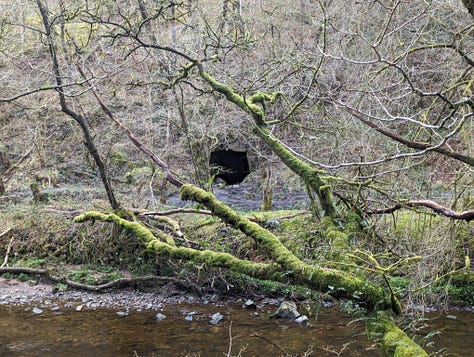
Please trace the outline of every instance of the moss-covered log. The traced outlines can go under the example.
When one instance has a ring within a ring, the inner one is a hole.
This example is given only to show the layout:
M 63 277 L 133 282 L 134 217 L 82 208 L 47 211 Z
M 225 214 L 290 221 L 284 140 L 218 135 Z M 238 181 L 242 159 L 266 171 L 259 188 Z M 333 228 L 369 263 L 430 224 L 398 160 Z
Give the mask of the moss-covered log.
M 378 312 L 373 314 L 366 320 L 367 331 L 372 339 L 380 341 L 381 346 L 388 355 L 396 357 L 419 357 L 428 356 L 424 349 L 417 344 L 403 331 L 399 328 L 397 326 L 387 314 L 383 312 Z
M 380 308 L 392 308 L 392 303 L 390 297 L 382 288 L 372 283 L 354 276 L 350 273 L 309 264 L 302 261 L 286 248 L 274 234 L 246 218 L 239 215 L 228 206 L 216 199 L 214 195 L 192 185 L 186 184 L 181 189 L 181 199 L 186 200 L 192 200 L 205 206 L 225 222 L 240 230 L 259 244 L 259 248 L 265 251 L 282 269 L 281 273 L 292 277 L 294 283 L 307 286 L 318 291 L 328 292 L 337 297 L 344 297 L 359 300 L 369 309 Z
M 221 267 L 254 277 L 269 279 L 273 279 L 279 275 L 281 267 L 276 264 L 271 264 L 257 263 L 239 259 L 227 253 L 217 252 L 206 250 L 199 250 L 183 247 L 178 247 L 161 241 L 152 234 L 150 230 L 142 225 L 138 222 L 132 222 L 120 217 L 113 213 L 103 213 L 95 211 L 90 211 L 77 216 L 73 222 L 80 223 L 90 221 L 101 221 L 112 222 L 131 232 L 146 244 L 147 249 L 151 249 L 158 254 L 164 256 L 171 258 L 188 260 L 214 267 Z
M 172 237 L 168 235 L 163 232 L 160 233 L 158 238 L 146 227 L 139 222 L 133 221 L 129 221 L 120 217 L 119 215 L 112 213 L 104 213 L 96 211 L 90 211 L 82 214 L 74 218 L 74 222 L 79 223 L 87 221 L 105 221 L 114 223 L 123 228 L 128 230 L 145 242 L 148 243 L 159 238 L 161 240 L 166 244 L 171 246 L 175 246 L 175 243 Z

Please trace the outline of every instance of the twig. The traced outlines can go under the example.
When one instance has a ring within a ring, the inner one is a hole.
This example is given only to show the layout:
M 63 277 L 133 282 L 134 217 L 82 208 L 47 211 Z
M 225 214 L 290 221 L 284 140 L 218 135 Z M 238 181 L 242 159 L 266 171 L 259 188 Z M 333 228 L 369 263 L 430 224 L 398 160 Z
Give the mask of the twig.
M 150 276 L 138 277 L 124 278 L 120 278 L 110 282 L 99 285 L 95 285 L 83 284 L 72 281 L 67 278 L 48 275 L 47 277 L 53 281 L 60 283 L 64 283 L 68 285 L 73 288 L 78 289 L 90 291 L 97 292 L 108 289 L 123 285 L 157 280 L 161 281 L 174 282 L 178 281 L 172 277 Z
M 447 207 L 441 205 L 433 201 L 429 200 L 411 200 L 401 204 L 397 204 L 392 207 L 381 209 L 374 210 L 365 213 L 370 215 L 379 214 L 387 214 L 392 213 L 399 209 L 406 207 L 418 207 L 420 206 L 429 208 L 433 210 L 434 212 L 453 219 L 469 221 L 474 220 L 474 209 L 468 210 L 461 212 L 457 212 Z
M 13 236 L 12 236 L 8 245 L 7 248 L 4 260 L 1 266 L 0 267 L 2 268 L 8 265 L 8 260 L 12 245 L 13 241 L 15 237 Z M 6 234 L 12 229 L 10 227 L 8 230 L 0 234 L 0 238 L 1 237 Z
M 286 215 L 279 217 L 275 217 L 280 220 L 284 219 L 288 219 L 295 218 L 295 217 L 303 215 L 307 215 L 311 214 L 308 210 L 304 210 L 302 211 Z
M 230 321 L 229 326 L 229 346 L 228 351 L 226 355 L 227 357 L 231 357 L 232 347 L 233 342 L 232 331 L 232 321 Z
M 207 210 L 189 209 L 182 208 L 178 209 L 174 209 L 166 211 L 159 212 L 155 211 L 145 212 L 139 214 L 139 215 L 144 216 L 164 216 L 182 213 L 201 214 L 206 215 L 210 215 L 214 214 L 211 211 Z
M 7 234 L 11 231 L 12 227 L 9 228 L 3 232 L 1 233 L 0 234 L 0 238 Z
M 43 210 L 46 212 L 48 212 L 56 214 L 60 214 L 70 216 L 68 215 L 75 216 L 81 214 L 85 212 L 85 210 L 63 210 L 51 208 L 44 208 Z
M 254 337 L 256 337 L 261 339 L 265 341 L 275 347 L 281 351 L 286 355 L 288 355 L 288 352 L 283 348 L 276 343 L 272 341 L 267 338 L 256 333 L 254 333 L 249 336 Z

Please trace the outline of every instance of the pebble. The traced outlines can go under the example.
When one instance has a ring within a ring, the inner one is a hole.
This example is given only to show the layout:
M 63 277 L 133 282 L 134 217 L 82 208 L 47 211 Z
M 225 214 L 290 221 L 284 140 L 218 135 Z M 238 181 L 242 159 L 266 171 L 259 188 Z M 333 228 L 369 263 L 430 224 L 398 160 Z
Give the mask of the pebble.
M 157 313 L 156 315 L 156 319 L 157 321 L 161 321 L 167 318 L 167 316 L 161 313 Z
M 254 301 L 250 299 L 249 299 L 244 303 L 243 307 L 249 309 L 256 309 L 257 307 Z
M 216 313 L 215 313 L 211 316 L 211 320 L 209 321 L 211 325 L 216 325 L 222 320 L 224 316 L 218 312 Z
M 117 311 L 116 314 L 121 317 L 124 317 L 129 315 L 129 313 L 125 311 Z
M 35 314 L 39 314 L 43 313 L 43 310 L 39 308 L 35 307 L 32 309 L 32 312 Z
M 295 322 L 299 325 L 303 325 L 305 326 L 309 324 L 309 319 L 306 315 L 303 315 L 299 316 L 299 317 L 295 319 Z

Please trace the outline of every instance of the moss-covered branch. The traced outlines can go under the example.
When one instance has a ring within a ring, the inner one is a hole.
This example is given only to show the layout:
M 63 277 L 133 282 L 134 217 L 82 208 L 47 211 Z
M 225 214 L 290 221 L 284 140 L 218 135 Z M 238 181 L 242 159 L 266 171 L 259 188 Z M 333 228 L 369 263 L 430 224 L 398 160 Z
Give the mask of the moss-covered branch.
M 397 326 L 385 312 L 377 312 L 367 319 L 366 324 L 369 335 L 372 339 L 380 341 L 383 349 L 388 355 L 398 357 L 419 357 L 428 356 L 424 349 L 417 344 L 403 331 L 399 328 Z
M 147 228 L 139 222 L 126 220 L 114 213 L 104 213 L 96 211 L 88 211 L 74 218 L 74 222 L 79 223 L 90 221 L 105 221 L 115 223 L 123 228 L 128 230 L 138 237 L 146 243 L 159 239 L 169 246 L 176 246 L 173 238 L 163 232 L 160 233 L 158 238 Z
M 277 92 L 270 94 L 259 92 L 247 99 L 235 92 L 231 87 L 219 82 L 209 74 L 201 69 L 200 76 L 216 91 L 224 95 L 228 101 L 232 102 L 244 111 L 250 114 L 254 120 L 256 127 L 255 132 L 272 150 L 284 163 L 287 167 L 301 177 L 310 188 L 317 194 L 320 201 L 321 207 L 325 214 L 333 218 L 337 217 L 337 212 L 332 194 L 331 189 L 326 179 L 327 173 L 322 170 L 316 170 L 296 156 L 277 139 L 273 136 L 267 127 L 265 113 L 261 106 L 255 103 L 273 102 L 281 96 L 281 92 Z
M 199 263 L 204 263 L 209 266 L 227 268 L 230 270 L 246 274 L 250 276 L 267 279 L 275 278 L 281 269 L 277 264 L 273 264 L 257 263 L 236 258 L 230 254 L 226 253 L 203 250 L 203 251 L 190 248 L 174 246 L 161 241 L 151 233 L 152 232 L 138 222 L 132 222 L 120 217 L 113 213 L 103 213 L 95 211 L 90 211 L 77 216 L 73 221 L 79 223 L 89 221 L 103 221 L 112 222 L 132 232 L 135 236 L 146 244 L 147 249 L 151 249 L 158 254 L 164 256 L 171 258 L 189 260 Z

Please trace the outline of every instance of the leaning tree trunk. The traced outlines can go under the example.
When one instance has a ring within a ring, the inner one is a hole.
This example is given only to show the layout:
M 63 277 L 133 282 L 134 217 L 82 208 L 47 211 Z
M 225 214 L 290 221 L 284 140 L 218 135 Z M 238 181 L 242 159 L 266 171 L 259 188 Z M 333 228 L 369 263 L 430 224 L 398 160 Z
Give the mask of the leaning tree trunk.
M 53 25 L 49 18 L 48 11 L 44 3 L 40 0 L 36 0 L 38 8 L 40 12 L 45 30 L 45 34 L 47 38 L 49 53 L 52 63 L 53 71 L 55 78 L 61 109 L 66 114 L 72 118 L 80 127 L 83 134 L 84 143 L 88 151 L 92 156 L 98 169 L 101 179 L 106 191 L 110 205 L 115 210 L 121 208 L 115 197 L 111 184 L 108 177 L 105 165 L 98 151 L 90 134 L 89 128 L 85 120 L 82 116 L 71 109 L 68 105 L 63 91 L 64 87 L 63 78 L 60 71 L 60 67 L 55 46 Z
M 252 116 L 255 124 L 255 132 L 272 150 L 283 162 L 286 166 L 303 179 L 311 191 L 317 194 L 324 216 L 320 225 L 321 235 L 328 240 L 337 251 L 341 253 L 340 257 L 345 260 L 346 254 L 350 249 L 350 236 L 360 231 L 360 218 L 356 212 L 348 212 L 350 219 L 345 222 L 345 229 L 341 230 L 337 223 L 341 219 L 339 215 L 328 179 L 329 175 L 323 170 L 318 170 L 312 167 L 297 157 L 278 140 L 268 129 L 264 111 L 257 103 L 273 102 L 279 97 L 280 93 L 267 94 L 259 92 L 246 99 L 236 93 L 228 86 L 219 82 L 203 70 L 202 65 L 198 62 L 193 62 L 199 69 L 201 77 L 216 91 L 224 95 L 227 99 Z M 204 199 L 202 195 L 189 193 L 187 187 L 183 185 L 182 192 L 182 198 L 190 198 L 202 203 L 223 219 L 257 240 L 265 240 L 260 244 L 276 244 L 275 256 L 281 258 L 276 261 L 284 269 L 288 269 L 293 272 L 296 283 L 302 284 L 321 291 L 325 291 L 335 283 L 344 294 L 349 291 L 356 292 L 364 291 L 365 302 L 369 310 L 383 310 L 388 305 L 399 316 L 402 311 L 402 306 L 390 288 L 388 303 L 387 298 L 381 287 L 367 282 L 363 289 L 359 284 L 363 282 L 349 273 L 338 270 L 331 271 L 314 265 L 308 265 L 302 262 L 286 249 L 281 247 L 268 236 L 268 230 L 265 234 L 251 224 L 241 222 L 242 217 L 228 215 L 216 207 L 212 200 Z M 381 311 L 377 320 L 369 319 L 366 326 L 371 329 L 377 328 L 378 337 L 384 350 L 391 355 L 416 356 L 427 356 L 426 352 L 393 323 L 389 315 Z M 377 297 L 380 292 L 386 298 Z
M 285 247 L 275 235 L 257 224 L 238 214 L 225 204 L 217 200 L 213 194 L 192 185 L 184 184 L 181 188 L 181 196 L 183 200 L 192 200 L 201 204 L 209 209 L 226 223 L 237 228 L 257 242 L 260 250 L 272 258 L 271 262 L 256 262 L 240 259 L 228 253 L 194 249 L 186 247 L 178 247 L 171 243 L 158 238 L 138 221 L 129 221 L 113 213 L 104 213 L 92 211 L 81 214 L 73 220 L 78 223 L 88 221 L 104 221 L 111 222 L 128 230 L 145 243 L 148 249 L 153 251 L 162 257 L 183 260 L 189 260 L 199 264 L 204 263 L 210 267 L 219 267 L 258 278 L 279 281 L 286 281 L 290 277 L 293 283 L 307 286 L 312 289 L 327 292 L 338 298 L 358 299 L 369 311 L 377 311 L 377 319 L 373 318 L 368 319 L 367 325 L 373 338 L 380 339 L 383 347 L 389 354 L 417 357 L 427 356 L 426 352 L 393 323 L 388 314 L 380 310 L 390 308 L 399 314 L 400 307 L 384 289 L 377 285 L 346 272 L 335 269 L 330 269 L 313 264 L 309 264 L 301 260 Z
M 214 78 L 202 69 L 202 65 L 198 64 L 201 76 L 213 89 L 222 94 L 231 102 L 235 104 L 244 111 L 250 114 L 254 120 L 256 127 L 254 131 L 256 135 L 260 137 L 281 160 L 288 168 L 301 177 L 308 187 L 317 194 L 320 203 L 321 209 L 325 215 L 335 220 L 338 216 L 336 207 L 328 179 L 329 175 L 325 171 L 315 169 L 297 157 L 280 142 L 271 132 L 267 127 L 265 118 L 265 114 L 261 107 L 255 103 L 274 102 L 281 94 L 279 91 L 270 95 L 259 92 L 247 99 L 239 95 L 228 86 L 220 83 Z

